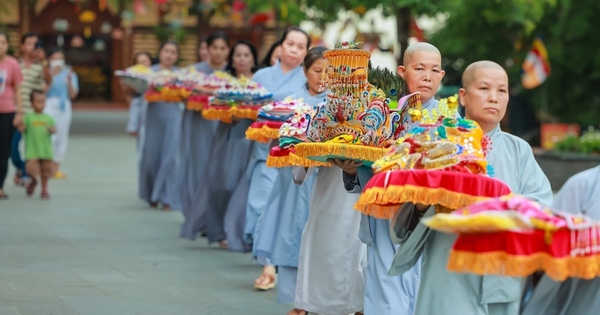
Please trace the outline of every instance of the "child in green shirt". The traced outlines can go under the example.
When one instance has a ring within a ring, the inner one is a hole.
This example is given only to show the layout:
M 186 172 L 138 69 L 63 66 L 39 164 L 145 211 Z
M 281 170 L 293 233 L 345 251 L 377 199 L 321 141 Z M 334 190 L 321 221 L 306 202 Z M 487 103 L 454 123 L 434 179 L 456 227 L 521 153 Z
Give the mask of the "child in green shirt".
M 48 178 L 53 175 L 53 151 L 51 135 L 56 132 L 54 119 L 47 114 L 43 113 L 46 97 L 43 91 L 33 90 L 30 96 L 30 98 L 34 112 L 27 114 L 23 117 L 23 121 L 19 126 L 20 132 L 24 134 L 25 146 L 26 172 L 33 180 L 27 188 L 27 193 L 30 197 L 33 193 L 40 177 L 42 186 L 41 199 L 48 199 L 49 195 L 47 189 Z

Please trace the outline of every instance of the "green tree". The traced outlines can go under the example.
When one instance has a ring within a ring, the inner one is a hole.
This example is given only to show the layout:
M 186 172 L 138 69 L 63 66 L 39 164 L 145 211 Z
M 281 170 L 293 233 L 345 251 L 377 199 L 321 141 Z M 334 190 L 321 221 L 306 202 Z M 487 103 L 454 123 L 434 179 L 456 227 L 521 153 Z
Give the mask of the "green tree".
M 462 2 L 458 0 L 343 0 L 333 1 L 311 0 L 246 0 L 250 11 L 253 12 L 263 12 L 271 10 L 275 8 L 277 17 L 281 17 L 281 9 L 284 8 L 288 13 L 283 20 L 292 24 L 296 24 L 303 20 L 312 20 L 322 25 L 328 22 L 335 21 L 340 11 L 349 10 L 353 10 L 359 14 L 363 14 L 367 10 L 375 8 L 380 5 L 384 8 L 384 14 L 388 15 L 395 15 L 397 19 L 398 40 L 400 44 L 402 56 L 408 44 L 408 41 L 411 21 L 414 15 L 425 14 L 433 14 L 443 11 Z

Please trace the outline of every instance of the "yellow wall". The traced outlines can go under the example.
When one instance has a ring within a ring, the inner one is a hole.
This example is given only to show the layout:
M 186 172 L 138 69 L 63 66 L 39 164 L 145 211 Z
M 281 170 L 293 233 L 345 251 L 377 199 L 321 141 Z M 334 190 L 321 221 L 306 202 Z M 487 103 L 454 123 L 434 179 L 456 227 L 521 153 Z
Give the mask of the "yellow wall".
M 0 0 L 3 4 L 0 4 L 0 24 L 5 24 L 14 25 L 18 24 L 19 13 L 18 6 L 18 1 L 22 0 Z

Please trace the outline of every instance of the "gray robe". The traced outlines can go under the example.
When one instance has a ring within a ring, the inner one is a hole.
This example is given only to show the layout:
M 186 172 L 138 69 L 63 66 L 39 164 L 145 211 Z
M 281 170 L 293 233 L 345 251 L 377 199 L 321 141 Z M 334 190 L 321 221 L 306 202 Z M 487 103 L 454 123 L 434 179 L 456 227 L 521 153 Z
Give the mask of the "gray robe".
M 153 102 L 148 104 L 144 123 L 145 139 L 142 145 L 141 152 L 139 182 L 139 197 L 150 203 L 159 202 L 164 205 L 168 205 L 175 209 L 179 209 L 181 205 L 178 193 L 176 171 L 178 164 L 177 150 L 181 134 L 182 104 L 169 102 Z M 159 65 L 152 66 L 154 71 L 160 71 Z
M 178 174 L 183 211 L 185 217 L 194 216 L 193 213 L 200 201 L 199 194 L 202 190 L 201 184 L 205 177 L 205 173 L 209 164 L 210 153 L 213 149 L 215 134 L 218 125 L 218 121 L 204 119 L 200 111 L 186 110 L 183 115 L 182 134 L 179 149 L 181 161 Z M 209 67 L 207 61 L 190 66 L 201 72 L 208 74 L 212 74 L 215 70 Z M 188 234 L 192 231 L 188 229 L 185 235 L 182 227 L 182 237 L 194 239 L 196 237 Z M 225 143 L 217 143 L 217 145 L 225 145 Z
M 407 272 L 418 260 L 423 253 L 421 282 L 417 299 L 415 315 L 464 315 L 518 315 L 523 283 L 521 278 L 490 276 L 481 276 L 470 274 L 449 273 L 446 269 L 449 253 L 458 235 L 433 231 L 420 224 L 416 224 L 415 207 L 411 204 L 405 204 L 392 220 L 390 232 L 393 240 L 401 245 L 395 257 L 389 274 L 393 276 Z M 487 134 L 491 137 L 493 148 L 487 157 L 488 163 L 494 167 L 495 171 L 494 177 L 506 183 L 515 194 L 520 194 L 546 205 L 552 204 L 552 191 L 548 180 L 535 160 L 530 146 L 521 139 L 501 131 L 499 126 Z M 435 215 L 435 208 L 431 206 L 424 216 Z
M 600 313 L 600 278 L 589 280 L 570 278 L 563 282 L 557 282 L 544 275 L 538 284 L 529 303 L 525 307 L 523 315 L 593 315 Z M 555 197 L 553 208 L 565 212 L 585 215 L 600 221 L 600 166 L 576 174 L 567 181 Z

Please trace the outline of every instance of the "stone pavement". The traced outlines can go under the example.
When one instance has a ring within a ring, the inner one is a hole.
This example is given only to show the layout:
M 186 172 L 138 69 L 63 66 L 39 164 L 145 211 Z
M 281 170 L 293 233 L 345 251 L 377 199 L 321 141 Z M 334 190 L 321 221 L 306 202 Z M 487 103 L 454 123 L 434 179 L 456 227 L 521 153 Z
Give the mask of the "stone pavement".
M 150 208 L 137 198 L 135 140 L 123 133 L 127 112 L 111 111 L 93 112 L 76 110 L 64 170 L 70 177 L 66 180 L 52 180 L 49 185 L 50 201 L 39 200 L 39 189 L 31 199 L 26 197 L 23 189 L 12 185 L 12 168 L 5 185 L 9 200 L 0 202 L 0 314 L 53 314 L 58 315 L 81 314 L 219 314 L 286 314 L 292 305 L 276 305 L 276 291 L 258 292 L 252 288 L 253 280 L 262 269 L 253 263 L 250 255 L 223 251 L 214 246 L 208 246 L 204 238 L 193 242 L 178 238 L 179 228 L 183 220 L 180 212 L 166 213 Z

